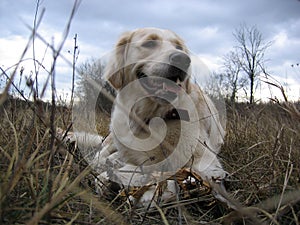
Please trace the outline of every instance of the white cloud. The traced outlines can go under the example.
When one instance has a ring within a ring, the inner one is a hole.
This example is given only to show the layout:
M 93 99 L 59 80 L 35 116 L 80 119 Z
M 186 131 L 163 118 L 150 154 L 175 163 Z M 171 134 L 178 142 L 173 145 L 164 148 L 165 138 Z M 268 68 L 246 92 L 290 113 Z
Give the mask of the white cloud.
M 5 38 L 0 38 L 0 59 L 1 67 L 7 68 L 18 62 L 24 49 L 26 45 L 27 41 L 26 39 L 19 35 L 13 35 L 9 37 L 4 39 Z
M 287 44 L 288 40 L 288 37 L 285 31 L 281 31 L 281 32 L 275 35 L 274 40 L 273 47 L 276 48 L 280 49 L 285 47 L 288 43 Z
M 194 34 L 195 38 L 206 39 L 210 39 L 219 37 L 218 31 L 220 30 L 215 26 L 206 26 L 208 27 L 201 28 L 195 31 Z
M 222 59 L 221 57 L 209 54 L 198 54 L 199 59 L 203 61 L 203 62 L 211 72 L 219 72 L 221 67 L 222 67 Z
M 61 53 L 71 60 L 71 55 L 67 52 L 73 50 L 73 38 L 76 32 L 78 36 L 78 43 L 80 50 L 78 65 L 91 57 L 97 58 L 112 50 L 115 42 L 120 34 L 124 31 L 147 26 L 155 26 L 173 30 L 185 39 L 191 51 L 198 55 L 211 71 L 218 70 L 222 63 L 220 58 L 234 46 L 234 38 L 232 34 L 240 24 L 256 25 L 267 40 L 274 40 L 273 44 L 266 54 L 266 58 L 270 59 L 267 65 L 272 73 L 284 77 L 285 71 L 294 80 L 296 84 L 300 83 L 296 78 L 300 75 L 290 70 L 290 64 L 299 63 L 300 35 L 299 31 L 300 17 L 299 10 L 300 4 L 297 0 L 289 1 L 275 0 L 271 3 L 259 0 L 254 0 L 249 4 L 243 1 L 232 0 L 215 2 L 208 0 L 198 1 L 194 0 L 182 1 L 178 0 L 152 1 L 150 5 L 145 1 L 133 0 L 125 3 L 119 0 L 106 1 L 102 0 L 83 1 L 73 20 L 69 36 Z M 30 32 L 23 23 L 32 24 L 33 22 L 36 3 L 31 1 L 16 1 L 2 0 L 0 5 L 1 17 L 0 23 L 2 35 L 0 39 L 0 65 L 6 68 L 17 62 L 27 42 Z M 46 7 L 46 12 L 38 31 L 50 44 L 54 38 L 55 46 L 60 43 L 62 34 L 72 8 L 73 1 L 56 1 L 46 0 L 41 2 L 41 8 Z M 69 66 L 59 61 L 57 68 L 57 87 L 67 87 L 67 79 L 69 75 Z M 46 49 L 46 45 L 36 41 L 36 58 L 42 61 Z M 51 50 L 47 48 L 47 53 L 43 63 L 49 69 L 52 61 Z M 28 71 L 33 70 L 33 63 L 29 59 L 24 65 Z M 32 58 L 32 49 L 28 50 L 27 58 Z M 41 71 L 41 80 L 46 76 Z M 12 17 L 12 13 L 19 16 Z

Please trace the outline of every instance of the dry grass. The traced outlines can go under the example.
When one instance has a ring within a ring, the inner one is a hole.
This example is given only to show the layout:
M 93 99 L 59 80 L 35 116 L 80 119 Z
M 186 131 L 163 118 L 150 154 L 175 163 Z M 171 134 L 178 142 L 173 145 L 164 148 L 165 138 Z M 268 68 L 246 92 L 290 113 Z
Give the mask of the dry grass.
M 280 103 L 259 104 L 250 106 L 242 103 L 234 106 L 228 106 L 228 119 L 226 139 L 221 156 L 224 166 L 229 173 L 227 186 L 232 198 L 241 202 L 243 206 L 238 212 L 233 211 L 214 199 L 210 193 L 192 193 L 185 198 L 180 190 L 177 199 L 167 204 L 148 209 L 135 209 L 111 189 L 107 191 L 105 198 L 95 194 L 95 174 L 87 164 L 82 156 L 74 146 L 63 147 L 55 134 L 57 126 L 67 130 L 72 128 L 72 110 L 57 103 L 55 88 L 55 68 L 57 57 L 67 61 L 60 52 L 67 37 L 71 22 L 80 1 L 75 1 L 73 10 L 64 32 L 63 40 L 56 49 L 38 34 L 37 29 L 42 19 L 43 12 L 40 17 L 35 19 L 36 23 L 28 42 L 32 42 L 34 38 L 43 41 L 53 51 L 53 66 L 47 70 L 49 74 L 43 89 L 51 87 L 52 93 L 51 105 L 43 103 L 43 90 L 39 94 L 33 85 L 27 85 L 34 97 L 32 101 L 28 100 L 14 84 L 14 79 L 29 45 L 25 47 L 24 52 L 20 60 L 14 67 L 10 76 L 1 68 L 1 76 L 6 76 L 8 82 L 4 91 L 0 96 L 0 224 L 7 224 L 250 224 L 299 224 L 300 216 L 300 122 L 299 108 L 294 104 L 288 102 Z M 109 118 L 105 114 L 97 113 L 97 129 L 102 136 L 108 133 Z M 7 91 L 12 88 L 20 93 L 22 100 L 10 98 Z M 32 61 L 39 62 L 34 57 Z M 68 62 L 72 68 L 74 64 Z
M 76 222 L 74 223 L 92 224 L 92 221 L 107 218 L 107 221 L 114 223 L 125 223 L 121 215 L 115 216 L 118 213 L 110 208 L 106 202 L 99 201 L 97 195 L 95 195 L 93 182 L 95 177 L 91 170 L 75 152 L 69 152 L 64 148 L 61 147 L 59 141 L 55 141 L 56 145 L 51 145 L 50 123 L 51 107 L 47 109 L 46 105 L 40 109 L 42 117 L 36 113 L 36 105 L 19 100 L 11 99 L 1 106 L 1 115 L 2 119 L 0 125 L 1 141 L 0 146 L 0 165 L 1 173 L 0 177 L 1 223 L 8 224 L 24 223 L 29 224 L 57 223 L 62 224 Z M 63 126 L 66 114 L 71 113 L 68 109 L 63 107 L 56 107 L 55 125 Z
M 14 99 L 8 99 L 1 107 L 0 140 L 0 174 L 1 223 L 10 224 L 22 223 L 33 224 L 53 223 L 60 224 L 114 224 L 118 223 L 129 224 L 167 224 L 224 223 L 257 222 L 269 224 L 295 224 L 299 222 L 300 201 L 299 197 L 300 153 L 300 125 L 284 110 L 275 104 L 264 104 L 249 106 L 245 104 L 237 104 L 234 109 L 229 107 L 228 114 L 227 134 L 221 157 L 224 165 L 229 174 L 227 185 L 232 197 L 240 201 L 245 207 L 239 213 L 232 211 L 219 202 L 215 201 L 211 194 L 193 195 L 188 198 L 183 197 L 168 204 L 149 209 L 134 209 L 123 199 L 113 192 L 107 193 L 107 197 L 100 199 L 95 192 L 95 175 L 78 152 L 71 146 L 67 149 L 60 146 L 58 139 L 52 147 L 50 130 L 51 116 L 51 109 L 49 105 L 26 102 Z M 72 122 L 66 120 L 71 112 L 68 108 L 56 106 L 54 125 L 67 129 Z M 103 133 L 107 132 L 108 118 L 104 114 L 100 114 L 105 125 L 99 127 Z
M 300 146 L 300 123 L 296 120 L 287 112 L 276 104 L 270 103 L 250 106 L 243 104 L 236 105 L 235 109 L 229 108 L 228 113 L 227 135 L 223 149 L 224 163 L 230 175 L 228 179 L 232 180 L 229 187 L 235 198 L 239 199 L 245 206 L 258 207 L 259 214 L 264 214 L 265 219 L 272 219 L 282 224 L 288 224 L 292 221 L 296 222 L 299 217 L 300 201 L 299 193 L 300 175 L 300 154 L 299 150 Z M 299 197 L 289 199 L 289 194 L 295 196 Z M 297 216 L 294 212 L 298 212 Z

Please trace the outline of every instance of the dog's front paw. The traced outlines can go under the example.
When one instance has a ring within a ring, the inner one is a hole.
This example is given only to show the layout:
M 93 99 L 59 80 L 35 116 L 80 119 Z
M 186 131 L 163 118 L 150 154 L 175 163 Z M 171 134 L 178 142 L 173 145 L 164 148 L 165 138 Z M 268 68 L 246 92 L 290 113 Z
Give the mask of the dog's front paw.
M 214 181 L 221 181 L 225 179 L 228 174 L 224 171 L 222 167 L 209 167 L 205 170 L 200 172 L 201 177 L 209 182 Z
M 206 162 L 210 160 L 203 160 L 195 161 L 192 168 L 195 172 L 201 176 L 201 178 L 209 183 L 217 181 L 221 181 L 224 180 L 227 175 L 227 173 L 225 172 L 217 158 L 215 158 L 209 161 L 211 162 L 209 164 Z

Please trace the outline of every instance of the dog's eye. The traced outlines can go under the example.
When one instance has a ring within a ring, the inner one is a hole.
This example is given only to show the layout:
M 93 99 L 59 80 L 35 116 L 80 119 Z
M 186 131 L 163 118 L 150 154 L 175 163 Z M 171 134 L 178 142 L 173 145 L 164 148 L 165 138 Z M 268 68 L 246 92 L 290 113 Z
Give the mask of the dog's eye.
M 149 48 L 153 48 L 157 46 L 157 41 L 153 40 L 149 40 L 145 41 L 142 45 L 142 47 Z
M 179 45 L 176 45 L 176 49 L 181 50 L 183 50 L 183 47 Z

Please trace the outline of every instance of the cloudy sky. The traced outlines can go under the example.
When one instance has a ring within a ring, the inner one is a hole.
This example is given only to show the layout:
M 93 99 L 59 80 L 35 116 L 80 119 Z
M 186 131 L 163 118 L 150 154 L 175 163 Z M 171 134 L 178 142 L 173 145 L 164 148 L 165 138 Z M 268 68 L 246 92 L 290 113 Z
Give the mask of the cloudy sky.
M 287 84 L 288 95 L 295 99 L 299 99 L 300 85 L 300 66 L 296 66 L 300 61 L 300 0 L 253 0 L 249 1 L 231 0 L 222 1 L 212 0 L 132 0 L 128 1 L 114 0 L 83 0 L 80 5 L 73 20 L 69 35 L 62 51 L 64 57 L 72 61 L 72 55 L 68 52 L 73 50 L 74 35 L 78 33 L 78 43 L 80 51 L 77 64 L 78 65 L 91 58 L 100 58 L 112 49 L 115 43 L 122 32 L 142 27 L 156 27 L 170 29 L 179 34 L 186 42 L 190 50 L 201 58 L 212 71 L 220 70 L 223 55 L 229 52 L 236 44 L 233 33 L 242 24 L 257 27 L 266 42 L 272 41 L 272 46 L 266 51 L 267 67 L 268 71 L 283 84 Z M 35 0 L 0 0 L 0 66 L 9 73 L 7 69 L 17 63 L 31 33 L 25 24 L 32 26 L 37 5 Z M 56 46 L 60 43 L 61 37 L 70 14 L 74 1 L 68 0 L 40 0 L 39 13 L 45 8 L 45 14 L 37 32 L 48 42 Z M 56 69 L 57 91 L 64 99 L 71 88 L 71 80 L 72 68 L 60 59 Z M 51 50 L 44 44 L 36 40 L 35 57 L 49 70 L 51 62 Z M 24 74 L 29 76 L 34 67 L 32 62 L 33 52 L 31 47 L 25 56 L 26 60 L 21 64 L 25 67 Z M 46 72 L 40 69 L 39 78 L 40 83 L 45 82 Z M 0 79 L 4 79 L 2 74 Z

